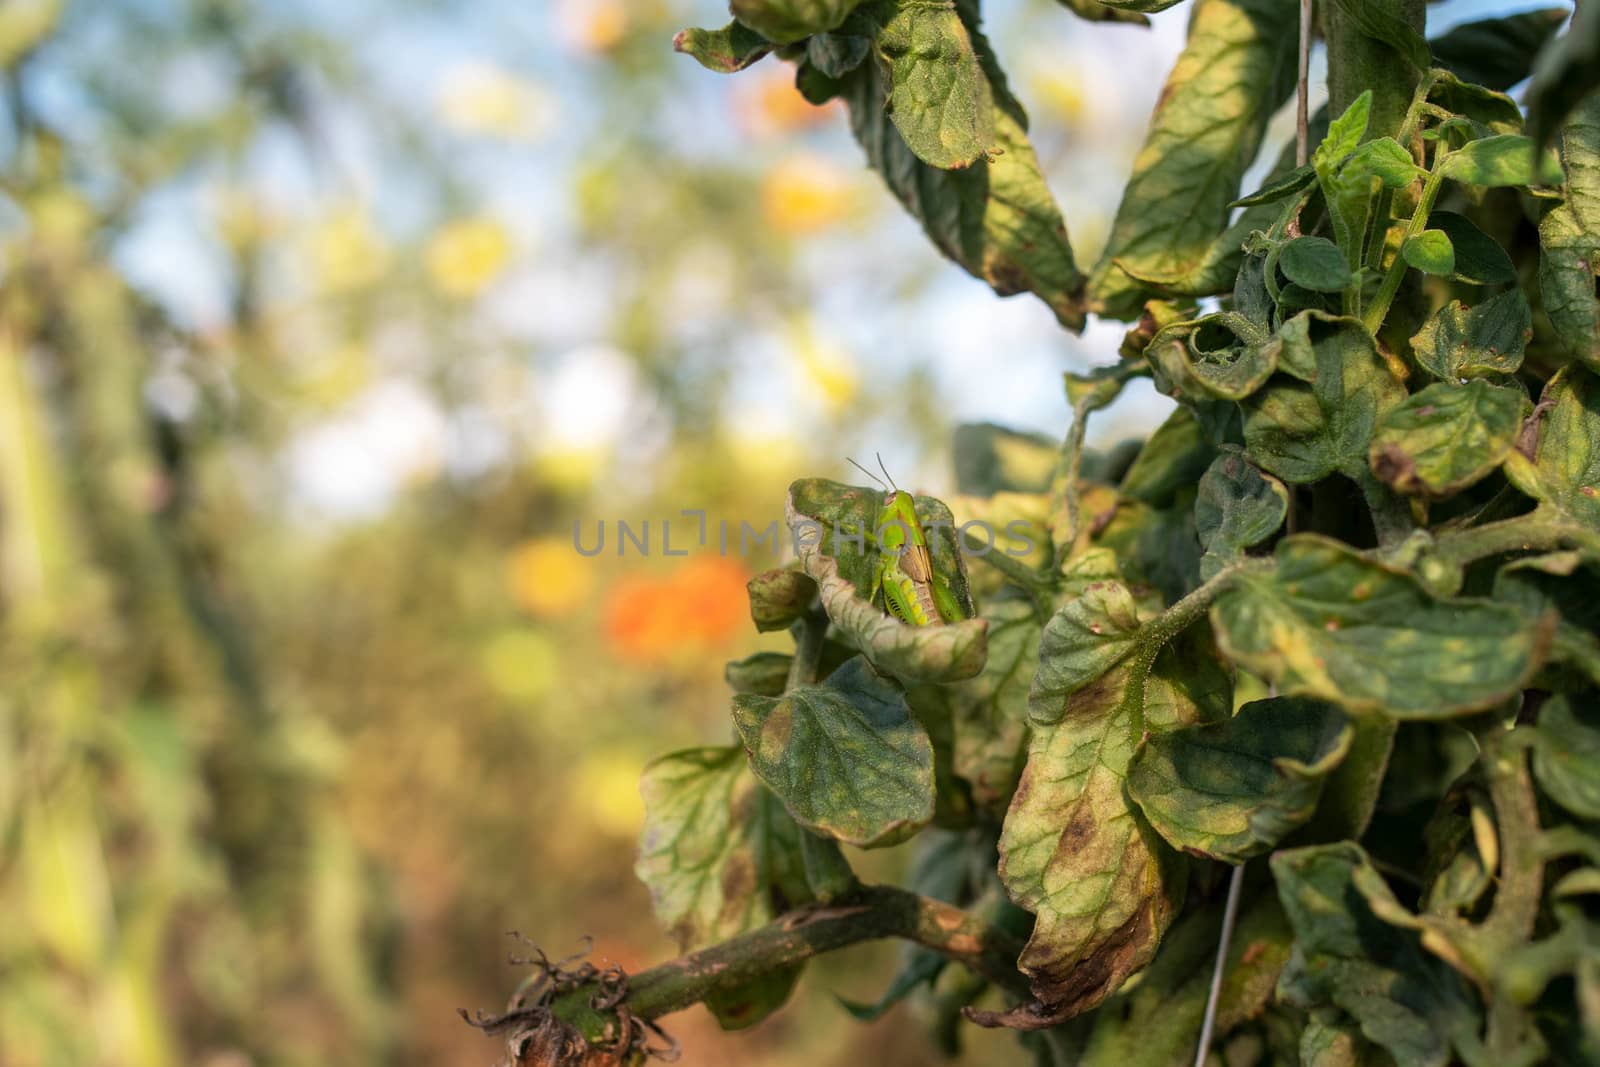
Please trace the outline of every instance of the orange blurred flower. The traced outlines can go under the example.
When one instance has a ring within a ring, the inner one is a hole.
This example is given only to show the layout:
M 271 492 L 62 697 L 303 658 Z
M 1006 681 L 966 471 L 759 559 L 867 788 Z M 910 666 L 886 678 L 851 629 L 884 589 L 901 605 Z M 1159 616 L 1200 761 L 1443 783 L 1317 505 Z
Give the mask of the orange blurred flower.
M 696 556 L 667 576 L 631 576 L 620 581 L 610 590 L 605 603 L 605 634 L 614 651 L 623 658 L 638 663 L 661 663 L 680 658 L 693 658 L 728 641 L 748 619 L 746 584 L 749 574 L 739 563 L 717 556 Z
M 758 69 L 760 73 L 736 83 L 735 116 L 742 130 L 750 135 L 758 137 L 773 137 L 816 125 L 830 118 L 838 108 L 834 101 L 818 106 L 807 100 L 795 86 L 791 68 L 785 65 Z

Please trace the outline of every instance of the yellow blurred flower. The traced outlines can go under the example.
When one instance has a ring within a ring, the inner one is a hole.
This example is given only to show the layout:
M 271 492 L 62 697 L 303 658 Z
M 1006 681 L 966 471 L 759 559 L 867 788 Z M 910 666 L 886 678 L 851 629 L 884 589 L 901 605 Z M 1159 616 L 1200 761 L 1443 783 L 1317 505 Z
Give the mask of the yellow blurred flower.
M 536 86 L 499 67 L 484 63 L 461 64 L 448 72 L 436 100 L 436 108 L 442 120 L 449 126 L 464 133 L 514 140 L 530 140 L 542 133 L 548 125 L 552 104 L 547 94 Z
M 605 748 L 586 755 L 576 769 L 573 794 L 597 830 L 620 839 L 629 839 L 637 835 L 642 825 L 644 811 L 638 785 L 640 773 L 644 760 L 630 749 Z
M 790 325 L 791 352 L 797 369 L 804 380 L 815 391 L 830 410 L 836 410 L 852 403 L 859 390 L 860 380 L 849 352 L 840 346 L 818 337 L 810 322 L 802 320 Z
M 1069 125 L 1081 123 L 1090 112 L 1090 100 L 1081 79 L 1068 70 L 1052 64 L 1049 68 L 1033 68 L 1025 75 L 1028 89 L 1027 98 L 1053 117 Z
M 791 237 L 811 234 L 835 224 L 851 214 L 853 204 L 849 180 L 837 165 L 826 159 L 811 155 L 798 155 L 787 158 L 768 170 L 763 180 L 761 195 L 763 213 L 767 226 Z
M 426 250 L 428 272 L 437 288 L 446 295 L 463 299 L 478 295 L 502 273 L 510 259 L 512 248 L 510 236 L 502 225 L 490 218 L 471 218 L 448 223 L 433 235 Z
M 559 655 L 551 640 L 542 633 L 528 630 L 509 629 L 494 635 L 479 650 L 479 662 L 487 681 L 500 695 L 513 700 L 534 700 L 547 692 L 558 677 L 560 668 Z
M 558 37 L 572 50 L 589 54 L 600 54 L 608 52 L 620 43 L 628 28 L 629 18 L 625 0 L 561 0 L 556 13 Z
M 339 211 L 318 225 L 309 236 L 308 251 L 315 273 L 324 289 L 334 292 L 348 292 L 369 286 L 381 278 L 388 266 L 390 255 L 387 245 L 371 224 L 365 209 L 359 205 L 352 205 Z
M 507 586 L 514 601 L 528 614 L 543 618 L 561 618 L 569 615 L 587 600 L 593 587 L 593 576 L 589 559 L 579 555 L 570 541 L 558 536 L 527 541 L 513 551 L 507 562 Z

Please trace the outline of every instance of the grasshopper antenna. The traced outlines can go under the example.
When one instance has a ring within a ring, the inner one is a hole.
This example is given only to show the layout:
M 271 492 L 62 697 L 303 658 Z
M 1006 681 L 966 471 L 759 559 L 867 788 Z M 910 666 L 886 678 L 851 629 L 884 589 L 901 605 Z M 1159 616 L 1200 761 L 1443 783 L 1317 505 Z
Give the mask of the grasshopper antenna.
M 847 461 L 878 484 L 888 490 L 888 487 L 881 478 L 854 460 L 853 458 L 847 457 Z
M 895 492 L 899 492 L 898 487 L 894 482 L 892 477 L 887 470 L 880 453 L 875 453 L 875 457 L 878 461 L 884 476 L 888 479 L 889 485 L 893 488 Z

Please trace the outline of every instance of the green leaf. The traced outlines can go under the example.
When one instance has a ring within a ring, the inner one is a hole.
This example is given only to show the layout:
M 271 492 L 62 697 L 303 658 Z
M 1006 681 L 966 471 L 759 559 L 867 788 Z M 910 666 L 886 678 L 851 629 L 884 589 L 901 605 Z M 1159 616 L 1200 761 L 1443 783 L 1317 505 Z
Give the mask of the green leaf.
M 1600 301 L 1596 295 L 1596 275 L 1600 273 L 1600 94 L 1574 111 L 1561 133 L 1561 151 L 1567 177 L 1566 202 L 1547 212 L 1540 224 L 1542 302 L 1562 349 L 1600 371 Z
M 1530 458 L 1520 446 L 1507 457 L 1506 472 L 1521 490 L 1553 507 L 1571 521 L 1590 530 L 1600 529 L 1600 381 L 1580 367 L 1567 367 L 1548 380 L 1536 409 L 1537 439 Z
M 787 44 L 800 41 L 813 34 L 829 31 L 838 28 L 862 0 L 730 0 L 729 7 L 735 19 L 775 44 Z
M 1370 120 L 1372 93 L 1368 89 L 1355 98 L 1338 117 L 1330 122 L 1326 135 L 1318 144 L 1312 155 L 1312 165 L 1319 178 L 1333 175 L 1356 150 L 1364 138 Z
M 1392 189 L 1403 188 L 1426 174 L 1416 165 L 1410 152 L 1392 137 L 1380 137 L 1361 144 L 1353 155 L 1351 163 L 1360 167 L 1367 173 L 1378 178 L 1384 187 Z
M 1241 338 L 1228 327 L 1238 325 L 1237 316 L 1222 313 L 1174 326 L 1152 342 L 1148 351 L 1159 389 L 1194 403 L 1216 399 L 1239 400 L 1253 393 L 1263 385 L 1277 368 L 1281 343 L 1278 339 L 1248 340 Z
M 983 669 L 977 677 L 949 688 L 952 715 L 954 772 L 968 783 L 974 804 L 982 811 L 999 817 L 1008 805 L 1025 762 L 1028 731 L 1028 695 L 1039 654 L 1042 627 L 1032 603 L 1018 598 L 985 603 L 984 615 L 989 621 L 989 652 Z
M 1450 276 L 1455 272 L 1455 253 L 1449 238 L 1442 230 L 1428 229 L 1405 240 L 1401 247 L 1401 255 L 1407 264 L 1414 268 L 1433 275 Z
M 814 580 L 800 571 L 788 568 L 779 568 L 766 571 L 747 582 L 752 619 L 758 631 L 767 632 L 785 629 L 804 614 L 817 595 L 817 586 Z
M 1245 704 L 1232 718 L 1151 736 L 1136 752 L 1126 780 L 1129 793 L 1151 824 L 1171 846 L 1186 852 L 1236 864 L 1268 851 L 1313 816 L 1326 777 L 1346 757 L 1353 731 L 1341 712 L 1319 701 L 1275 698 Z
M 1451 1050 L 1477 1048 L 1480 1024 L 1474 997 L 1458 974 L 1422 950 L 1418 933 L 1392 928 L 1376 916 L 1355 882 L 1361 872 L 1377 877 L 1364 851 L 1355 843 L 1343 842 L 1279 852 L 1270 861 L 1280 899 L 1295 933 L 1295 952 L 1279 983 L 1279 996 L 1303 1007 L 1335 1006 L 1355 1019 L 1365 1037 L 1389 1051 L 1399 1067 L 1446 1067 L 1454 1061 Z
M 1191 661 L 1174 645 L 1157 657 L 1153 669 L 1144 661 L 1124 663 L 1072 696 L 1067 713 L 1053 726 L 1035 730 L 1024 774 L 1004 823 L 1000 843 L 1000 876 L 1013 900 L 1036 915 L 1035 927 L 1018 965 L 1030 979 L 1038 1002 L 999 1020 L 1029 1030 L 1091 1010 L 1150 960 L 1181 902 L 1184 867 L 1162 845 L 1124 796 L 1123 783 L 1137 738 L 1145 731 L 1158 732 L 1197 722 L 1221 711 L 1189 673 Z
M 1578 551 L 1563 551 L 1514 559 L 1501 567 L 1494 580 L 1493 593 L 1495 599 L 1518 605 L 1531 615 L 1555 611 L 1560 618 L 1552 649 L 1552 659 L 1568 662 L 1582 672 L 1587 684 L 1600 685 L 1600 560 Z M 1542 679 L 1542 688 L 1558 688 L 1559 679 Z
M 1466 184 L 1489 187 L 1528 186 L 1539 184 L 1559 184 L 1562 179 L 1558 166 L 1553 172 L 1546 160 L 1536 155 L 1532 141 L 1522 135 L 1500 134 L 1471 141 L 1461 148 L 1449 153 L 1440 169 L 1444 177 Z
M 1275 203 L 1289 198 L 1312 184 L 1316 179 L 1316 172 L 1309 163 L 1295 167 L 1287 172 L 1271 179 L 1255 192 L 1232 201 L 1228 206 L 1232 208 Z
M 1592 367 L 1600 368 L 1600 303 L 1595 290 L 1600 253 L 1600 233 L 1585 231 L 1570 203 L 1559 205 L 1545 214 L 1539 228 L 1541 254 L 1539 276 L 1543 308 L 1562 346 Z
M 797 822 L 820 835 L 863 848 L 886 846 L 907 839 L 932 819 L 934 806 L 933 751 L 926 731 L 912 717 L 903 692 L 889 680 L 876 673 L 863 658 L 846 663 L 822 685 L 797 687 L 779 698 L 737 694 L 733 702 L 733 719 L 756 777 L 772 789 Z
M 1059 0 L 1060 4 L 1072 11 L 1079 17 L 1091 22 L 1120 22 L 1148 26 L 1150 21 L 1142 12 L 1109 5 L 1098 0 Z
M 1371 436 L 1383 414 L 1403 400 L 1405 389 L 1378 353 L 1371 337 L 1357 320 L 1307 311 L 1286 322 L 1280 330 L 1279 374 L 1265 387 L 1242 401 L 1244 439 L 1254 462 L 1292 485 L 1316 482 L 1336 471 L 1357 472 L 1365 469 Z
M 1515 271 L 1509 256 L 1497 242 L 1464 216 L 1451 211 L 1433 210 L 1427 218 L 1431 228 L 1441 231 L 1449 238 L 1455 254 L 1455 268 L 1453 276 L 1456 280 L 1478 285 L 1490 285 L 1508 283 L 1515 279 Z
M 673 39 L 673 50 L 689 55 L 707 69 L 721 73 L 732 73 L 746 69 L 771 51 L 773 44 L 737 20 L 718 30 L 691 28 L 680 31 Z
M 922 161 L 942 169 L 964 168 L 995 147 L 995 103 L 987 77 L 981 68 L 970 35 L 953 6 L 919 2 L 902 3 L 893 17 L 879 32 L 876 44 L 888 67 L 891 88 L 888 103 L 890 116 L 909 149 Z
M 871 539 L 882 497 L 878 492 L 819 479 L 804 479 L 791 484 L 786 514 L 802 567 L 818 584 L 820 600 L 837 632 L 836 636 L 861 651 L 879 669 L 908 682 L 945 682 L 971 677 L 983 668 L 986 644 L 986 622 L 973 617 L 945 625 L 920 627 L 900 622 L 880 607 L 881 597 L 873 585 L 877 550 Z M 947 507 L 931 497 L 915 497 L 916 512 L 928 538 L 935 571 L 949 577 L 958 600 L 969 613 L 973 610 L 953 519 Z
M 1529 117 L 1529 133 L 1536 144 L 1542 146 L 1553 138 L 1570 112 L 1600 87 L 1600 13 L 1592 3 L 1575 4 L 1572 21 L 1567 32 L 1542 51 L 1534 67 L 1532 79 L 1525 96 Z
M 1508 375 L 1516 372 L 1521 365 L 1528 340 L 1532 337 L 1531 312 L 1519 289 L 1511 289 L 1469 309 L 1457 301 L 1452 301 L 1437 311 L 1411 340 L 1414 355 L 1421 366 L 1435 377 L 1448 381 L 1491 375 Z
M 799 829 L 767 790 L 749 772 L 741 749 L 731 746 L 680 751 L 655 760 L 645 770 L 640 787 L 646 809 L 635 872 L 650 891 L 656 916 L 685 952 L 712 944 L 756 927 L 809 898 L 798 852 Z
M 1572 813 L 1586 819 L 1600 819 L 1600 716 L 1595 707 L 1592 693 L 1582 705 L 1566 694 L 1551 696 L 1539 709 L 1537 739 L 1533 754 L 1533 770 L 1540 787 L 1550 798 Z
M 1193 486 L 1217 452 L 1204 428 L 1188 408 L 1178 407 L 1148 438 L 1123 477 L 1120 488 L 1122 494 L 1155 507 L 1169 506 L 1179 491 Z
M 1585 232 L 1592 236 L 1600 235 L 1600 93 L 1575 109 L 1561 130 L 1561 158 L 1566 179 L 1567 202 Z
M 1027 493 L 1043 492 L 1049 488 L 1059 457 L 1058 442 L 1040 434 L 1026 433 L 989 423 L 957 425 L 953 435 L 952 456 L 958 494 L 984 496 L 1007 491 Z
M 1554 36 L 1571 12 L 1567 7 L 1550 7 L 1461 24 L 1429 42 L 1435 64 L 1450 71 L 1464 81 L 1500 91 L 1508 90 L 1528 76 L 1540 49 Z
M 1224 567 L 1243 556 L 1244 550 L 1267 539 L 1280 528 L 1287 514 L 1289 494 L 1282 482 L 1260 470 L 1238 449 L 1230 449 L 1218 455 L 1201 479 L 1195 507 L 1196 530 L 1205 552 L 1200 565 L 1201 579 L 1208 580 Z
M 841 32 L 837 33 L 821 33 L 808 38 L 806 44 L 806 62 L 830 79 L 841 79 L 859 67 L 871 52 L 872 40 L 864 36 Z
M 1333 293 L 1340 292 L 1351 283 L 1351 274 L 1344 255 L 1337 245 L 1325 238 L 1313 236 L 1303 236 L 1290 241 L 1281 250 L 1278 266 L 1290 281 L 1312 291 Z
M 1187 278 L 1204 267 L 1218 233 L 1228 228 L 1229 205 L 1238 194 L 1241 178 L 1257 154 L 1268 120 L 1293 89 L 1296 10 L 1274 0 L 1197 0 L 1187 43 L 1167 81 L 1118 211 L 1106 249 L 1091 276 L 1088 290 L 1096 311 L 1127 321 L 1138 317 L 1145 301 L 1167 289 L 1180 294 L 1192 288 Z M 1236 255 L 1241 234 L 1229 255 Z
M 993 51 L 972 21 L 966 25 L 995 102 L 993 156 L 959 170 L 943 170 L 924 163 L 910 150 L 888 111 L 890 87 L 886 65 L 865 62 L 845 79 L 842 94 L 849 108 L 852 132 L 891 191 L 917 220 L 940 251 L 1003 295 L 1032 291 L 1050 307 L 1064 327 L 1080 331 L 1084 323 L 1083 276 L 1076 266 L 1060 212 L 1049 190 L 1026 133 L 1026 117 L 993 61 Z
M 787 653 L 773 652 L 758 652 L 740 660 L 728 662 L 725 667 L 725 679 L 734 693 L 752 693 L 771 696 L 780 695 L 784 690 L 793 657 Z
M 1410 24 L 1392 14 L 1390 6 L 1378 0 L 1333 0 L 1339 10 L 1352 20 L 1364 35 L 1389 46 L 1420 72 L 1426 73 L 1432 67 L 1432 57 L 1426 41 Z
M 1119 581 L 1094 582 L 1050 618 L 1041 637 L 1038 669 L 1033 678 L 1028 699 L 1029 717 L 1034 723 L 1058 723 L 1068 710 L 1072 695 L 1098 678 L 1134 650 L 1139 630 L 1149 615 L 1142 616 L 1130 590 Z
M 1462 386 L 1446 382 L 1436 383 L 1415 394 L 1385 415 L 1371 445 L 1371 466 L 1376 476 L 1399 492 L 1437 499 L 1446 498 L 1486 477 L 1501 464 L 1512 447 L 1521 426 L 1525 399 L 1520 391 L 1476 379 Z
M 1276 550 L 1277 567 L 1267 574 L 1243 574 L 1218 599 L 1210 612 L 1222 650 L 1233 662 L 1276 684 L 1281 695 L 1321 698 L 1356 714 L 1379 712 L 1395 718 L 1443 718 L 1489 708 L 1517 695 L 1538 665 L 1548 628 L 1514 607 L 1484 600 L 1435 598 L 1411 574 L 1365 558 L 1340 542 L 1305 533 L 1284 539 Z

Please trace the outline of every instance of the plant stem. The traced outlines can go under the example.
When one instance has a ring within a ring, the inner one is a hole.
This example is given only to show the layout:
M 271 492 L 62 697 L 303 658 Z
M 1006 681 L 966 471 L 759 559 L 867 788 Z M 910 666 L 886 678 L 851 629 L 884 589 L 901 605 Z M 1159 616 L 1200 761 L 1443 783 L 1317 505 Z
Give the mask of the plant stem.
M 816 608 L 799 619 L 796 647 L 785 686 L 786 691 L 816 683 L 828 624 L 827 616 L 822 609 Z
M 1300 0 L 1298 54 L 1296 125 L 1296 166 L 1304 166 L 1308 162 L 1309 150 L 1309 118 L 1308 111 L 1309 89 L 1309 59 L 1311 47 L 1312 19 L 1313 6 L 1311 0 Z
M 1572 545 L 1600 552 L 1600 534 L 1571 522 L 1552 508 L 1541 506 L 1530 513 L 1468 529 L 1446 531 L 1437 538 L 1435 550 L 1438 557 L 1457 568 L 1479 560 L 1512 552 L 1547 551 Z
M 912 941 L 966 966 L 1008 992 L 1023 997 L 1032 995 L 1026 979 L 1014 967 L 1023 946 L 1008 934 L 951 905 L 889 886 L 864 887 L 831 905 L 815 905 L 794 910 L 757 929 L 629 977 L 624 1005 L 634 1017 L 653 1020 L 689 1007 L 718 992 L 734 990 L 776 970 L 861 942 L 890 938 Z M 608 1042 L 617 1030 L 617 1015 L 590 1005 L 596 987 L 585 986 L 561 995 L 550 1004 L 550 1013 L 577 1029 L 592 1045 Z
M 1376 335 L 1402 282 L 1407 266 L 1403 253 L 1405 242 L 1422 233 L 1443 180 L 1442 163 L 1448 154 L 1441 146 L 1435 157 L 1434 166 L 1427 179 L 1415 210 L 1401 239 L 1399 251 L 1385 276 L 1373 303 L 1365 312 L 1363 320 L 1369 332 Z

